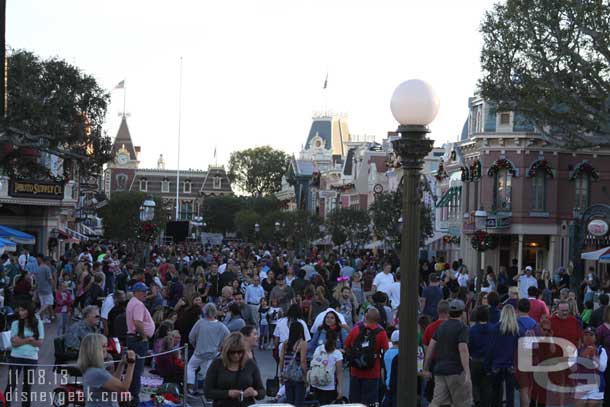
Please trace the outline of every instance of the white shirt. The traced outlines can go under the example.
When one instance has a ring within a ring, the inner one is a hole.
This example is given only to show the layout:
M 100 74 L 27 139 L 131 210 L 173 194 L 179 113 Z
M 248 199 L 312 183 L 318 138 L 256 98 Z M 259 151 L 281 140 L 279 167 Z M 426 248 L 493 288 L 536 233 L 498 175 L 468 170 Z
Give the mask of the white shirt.
M 373 281 L 373 285 L 375 286 L 377 291 L 385 292 L 389 297 L 389 289 L 391 284 L 395 282 L 394 277 L 391 273 L 386 274 L 382 272 L 376 275 Z
M 275 330 L 272 336 L 278 337 L 281 344 L 289 339 L 289 333 L 288 318 L 284 317 L 277 321 Z M 303 325 L 305 335 L 305 339 L 308 343 L 311 339 L 311 336 L 304 321 L 300 319 L 297 320 Z
M 328 391 L 335 390 L 336 384 L 336 365 L 337 361 L 342 361 L 343 357 L 342 352 L 336 349 L 331 353 L 327 356 L 323 356 L 328 360 L 328 366 L 327 364 L 328 369 L 331 374 L 332 378 L 332 383 L 325 386 L 311 386 L 323 390 Z M 319 345 L 316 349 L 314 355 L 314 359 L 317 355 L 316 354 L 323 350 L 325 345 Z
M 25 269 L 25 267 L 27 263 L 27 261 L 30 255 L 21 254 L 18 259 L 18 263 L 21 269 Z
M 218 268 L 218 273 L 221 274 L 225 272 L 227 265 L 228 264 L 225 263 L 221 264 Z
M 466 272 L 466 274 L 465 274 L 462 273 L 458 274 L 457 280 L 460 287 L 468 287 L 469 276 Z
M 111 311 L 115 304 L 114 303 L 113 294 L 109 294 L 105 299 L 103 302 L 100 313 L 101 318 L 107 320 L 108 318 L 109 312 Z
M 81 261 L 84 256 L 86 258 L 88 263 L 92 264 L 93 262 L 93 258 L 90 252 L 84 252 L 78 255 L 78 261 Z
M 533 276 L 528 276 L 525 274 L 521 276 L 520 276 L 518 280 L 519 288 L 519 292 L 520 298 L 528 298 L 528 291 L 529 287 L 533 287 L 532 286 L 537 288 L 537 281 L 535 277 Z
M 388 296 L 391 303 L 392 310 L 396 310 L 400 304 L 400 282 L 395 282 L 390 285 L 389 292 Z

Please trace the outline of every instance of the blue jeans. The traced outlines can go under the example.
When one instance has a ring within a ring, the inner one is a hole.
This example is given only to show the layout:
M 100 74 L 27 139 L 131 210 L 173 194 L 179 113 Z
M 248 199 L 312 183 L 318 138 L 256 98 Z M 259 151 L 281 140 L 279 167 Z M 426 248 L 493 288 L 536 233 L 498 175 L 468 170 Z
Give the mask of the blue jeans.
M 305 398 L 305 382 L 297 382 L 288 380 L 284 383 L 285 387 L 286 395 L 286 403 L 294 405 L 296 407 L 303 407 Z
M 132 396 L 133 400 L 139 403 L 139 396 L 141 385 L 141 377 L 143 373 L 144 369 L 144 359 L 140 358 L 136 358 L 132 382 L 129 390 Z M 143 341 L 131 336 L 128 336 L 126 342 L 127 346 L 129 350 L 133 350 L 137 356 L 143 357 L 147 355 L 148 347 L 148 341 Z
M 22 400 L 22 407 L 28 407 L 31 405 L 30 400 L 31 390 L 32 380 L 36 382 L 37 378 L 35 375 L 37 362 L 39 361 L 35 360 L 22 358 L 16 358 L 11 356 L 8 361 L 9 363 L 8 379 L 5 391 L 5 396 L 7 400 L 7 406 L 10 406 L 11 401 Z M 21 382 L 22 386 L 22 390 L 19 392 L 18 387 Z M 23 371 L 23 378 L 20 380 L 21 371 Z M 17 365 L 28 365 L 26 366 L 15 366 Z
M 506 401 L 505 405 L 508 407 L 514 407 L 514 402 L 515 382 L 514 369 L 510 368 L 502 368 L 498 369 L 493 369 L 491 377 L 492 401 L 491 406 L 502 406 L 502 397 L 505 389 Z
M 356 378 L 351 376 L 350 380 L 349 399 L 351 403 L 360 403 L 366 406 L 373 404 L 379 401 L 379 379 L 364 379 Z
M 69 314 L 66 312 L 59 312 L 61 313 L 57 313 L 57 330 L 56 335 L 59 337 L 64 335 L 67 331 L 68 326 L 69 322 Z

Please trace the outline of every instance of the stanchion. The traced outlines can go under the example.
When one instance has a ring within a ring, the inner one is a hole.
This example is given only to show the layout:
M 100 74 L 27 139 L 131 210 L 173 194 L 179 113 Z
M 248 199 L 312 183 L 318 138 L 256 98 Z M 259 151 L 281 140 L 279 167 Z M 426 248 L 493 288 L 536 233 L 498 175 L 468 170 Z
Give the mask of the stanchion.
M 186 399 L 187 401 L 188 391 L 188 379 L 187 381 L 189 354 L 188 349 L 188 345 L 185 345 L 184 350 L 184 367 L 183 388 L 183 399 L 182 406 L 185 407 L 187 406 Z

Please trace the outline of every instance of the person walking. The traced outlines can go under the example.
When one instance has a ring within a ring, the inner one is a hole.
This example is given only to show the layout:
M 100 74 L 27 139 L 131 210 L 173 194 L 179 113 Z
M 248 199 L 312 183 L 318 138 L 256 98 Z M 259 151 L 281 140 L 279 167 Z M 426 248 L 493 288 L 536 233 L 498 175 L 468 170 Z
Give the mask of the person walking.
M 287 342 L 283 343 L 281 347 L 279 364 L 282 368 L 280 375 L 280 379 L 283 383 L 285 387 L 287 403 L 299 407 L 303 407 L 304 403 L 306 387 L 305 383 L 306 379 L 307 365 L 307 344 L 303 327 L 298 321 L 291 323 Z
M 499 322 L 492 327 L 490 339 L 491 345 L 488 352 L 486 363 L 491 372 L 492 406 L 497 406 L 502 405 L 502 398 L 505 393 L 506 399 L 505 405 L 508 407 L 514 407 L 514 394 L 516 385 L 514 376 L 515 370 L 514 360 L 519 336 L 519 328 L 515 311 L 511 305 L 505 305 L 502 309 Z
M 445 321 L 436 331 L 430 343 L 424 362 L 423 375 L 428 378 L 432 376 L 429 370 L 430 362 L 434 354 L 435 363 L 433 369 L 435 384 L 433 397 L 430 407 L 437 407 L 449 404 L 456 406 L 470 406 L 472 402 L 472 390 L 468 344 L 468 328 L 462 321 L 462 315 L 466 306 L 463 301 L 455 299 L 449 303 L 449 320 Z
M 144 368 L 144 358 L 148 351 L 148 341 L 154 335 L 155 329 L 155 324 L 150 314 L 143 301 L 145 300 L 148 288 L 143 282 L 137 282 L 132 286 L 133 296 L 129 301 L 126 308 L 127 333 L 126 344 L 129 349 L 134 351 L 138 357 L 136 357 L 134 372 L 135 380 L 132 381 L 130 388 L 132 399 L 137 405 L 139 402 L 139 396 L 141 385 L 141 378 Z
M 217 318 L 217 311 L 216 306 L 212 303 L 207 303 L 203 308 L 203 314 L 204 318 L 198 320 L 191 330 L 188 336 L 189 342 L 194 348 L 194 352 L 189 361 L 187 367 L 187 381 L 192 395 L 197 395 L 196 385 L 196 370 L 199 368 L 204 378 L 210 364 L 218 355 L 224 340 L 230 333 L 228 328 L 221 322 Z
M 529 287 L 537 287 L 537 280 L 532 274 L 533 270 L 531 266 L 527 266 L 524 273 L 521 272 L 514 277 L 514 281 L 518 281 L 519 293 L 520 298 L 528 298 L 528 291 Z
M 439 303 L 443 298 L 443 291 L 440 285 L 438 274 L 432 272 L 429 276 L 429 285 L 423 289 L 422 294 L 421 305 L 422 313 L 429 316 L 434 320 L 438 317 L 437 307 Z
M 51 308 L 53 305 L 54 300 L 53 295 L 53 287 L 56 286 L 53 278 L 53 274 L 49 265 L 49 259 L 43 256 L 37 256 L 38 264 L 38 272 L 36 275 L 36 288 L 40 302 L 40 307 L 39 315 L 43 322 L 44 323 L 51 323 Z
M 469 350 L 471 358 L 472 389 L 476 407 L 491 407 L 491 392 L 489 376 L 486 370 L 485 361 L 488 351 L 492 344 L 490 340 L 492 326 L 489 323 L 489 307 L 486 305 L 480 305 L 474 310 L 472 319 L 476 324 L 469 328 Z
M 310 384 L 316 399 L 321 405 L 331 404 L 335 401 L 342 398 L 343 358 L 343 353 L 336 348 L 338 337 L 336 331 L 330 331 L 325 335 L 326 342 L 318 346 L 315 350 L 312 358 L 310 371 L 308 373 L 308 383 Z
M 344 345 L 345 353 L 350 364 L 350 391 L 349 398 L 351 402 L 369 405 L 379 401 L 379 382 L 381 378 L 381 363 L 384 352 L 390 347 L 386 331 L 382 329 L 378 322 L 380 318 L 379 311 L 371 306 L 366 312 L 363 323 L 357 324 L 349 333 Z
M 256 274 L 252 279 L 252 284 L 246 287 L 245 298 L 246 304 L 250 311 L 250 314 L 253 318 L 253 322 L 254 326 L 259 326 L 259 312 L 258 312 L 261 300 L 266 296 L 264 290 L 260 284 L 260 277 Z
M 11 343 L 12 347 L 8 361 L 9 365 L 8 378 L 7 384 L 4 393 L 8 400 L 22 400 L 22 407 L 29 407 L 31 404 L 30 400 L 32 383 L 36 370 L 36 366 L 38 361 L 39 351 L 44 339 L 44 327 L 42 321 L 35 315 L 33 302 L 28 302 L 18 306 L 17 311 L 18 319 L 12 322 L 10 330 L 11 334 Z M 21 393 L 11 394 L 20 382 L 22 383 L 22 389 Z M 18 378 L 23 370 L 23 380 Z M 5 406 L 10 407 L 10 401 Z

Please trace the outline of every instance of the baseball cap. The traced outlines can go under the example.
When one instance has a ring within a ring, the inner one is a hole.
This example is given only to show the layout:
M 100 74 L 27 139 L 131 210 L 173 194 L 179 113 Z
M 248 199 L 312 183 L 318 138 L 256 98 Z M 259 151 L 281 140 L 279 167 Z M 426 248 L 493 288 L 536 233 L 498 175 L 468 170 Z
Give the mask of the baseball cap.
M 527 271 L 531 271 L 529 272 L 533 271 L 532 267 L 531 266 L 527 266 L 525 269 Z
M 594 328 L 592 327 L 588 327 L 583 330 L 583 334 L 596 335 L 596 332 Z
M 148 291 L 148 288 L 146 284 L 141 282 L 137 282 L 139 283 L 134 284 L 132 288 L 133 293 L 134 292 L 139 291 Z
M 391 337 L 391 342 L 399 342 L 399 330 L 396 330 L 392 332 Z
M 449 304 L 449 311 L 464 311 L 465 307 L 465 306 L 464 302 L 458 299 L 453 299 Z

